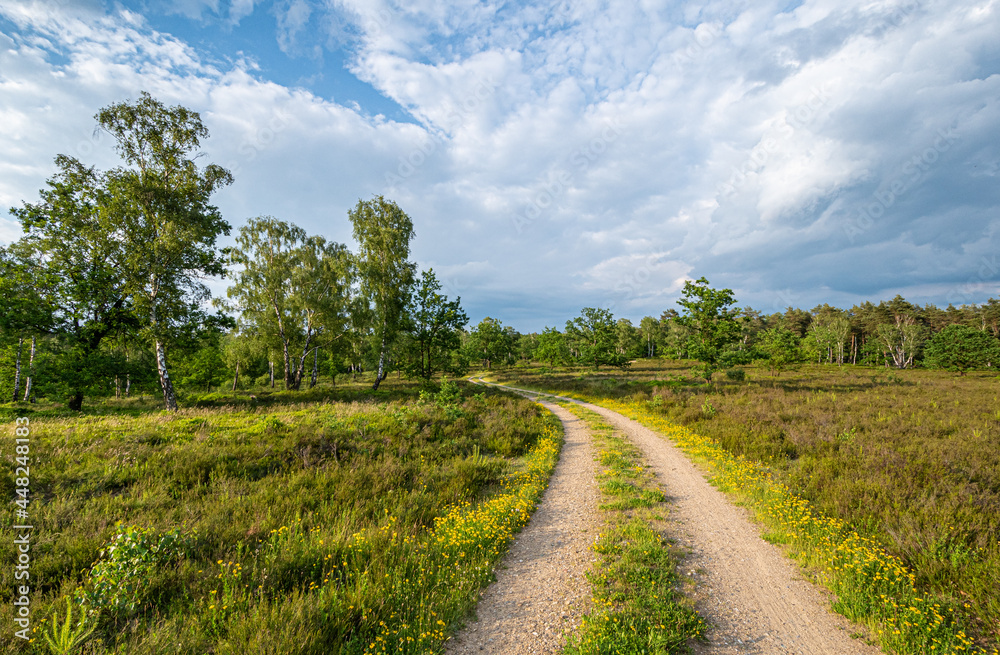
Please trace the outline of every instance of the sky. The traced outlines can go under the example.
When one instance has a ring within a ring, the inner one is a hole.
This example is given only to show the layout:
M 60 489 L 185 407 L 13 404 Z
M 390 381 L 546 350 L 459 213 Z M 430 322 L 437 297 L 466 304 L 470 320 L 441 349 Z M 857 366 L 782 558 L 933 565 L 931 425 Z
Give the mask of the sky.
M 148 93 L 167 104 L 198 110 L 210 133 L 198 162 L 224 165 L 236 181 L 212 198 L 235 231 L 252 216 L 270 215 L 354 248 L 347 211 L 379 194 L 396 202 L 415 223 L 411 257 L 421 269 L 433 268 L 449 297 L 459 296 L 473 323 L 489 315 L 523 332 L 563 326 L 584 307 L 602 307 L 633 321 L 674 308 L 685 281 L 706 277 L 714 288 L 732 288 L 739 305 L 770 313 L 828 303 L 840 307 L 901 296 L 914 303 L 979 304 L 1000 293 L 1000 1 L 858 0 L 651 2 L 505 2 L 498 0 L 145 0 L 0 0 L 0 243 L 17 239 L 22 232 L 8 210 L 37 200 L 61 153 L 104 170 L 120 165 L 108 136 L 94 130 L 100 108 Z M 228 284 L 218 279 L 209 286 L 221 295 Z

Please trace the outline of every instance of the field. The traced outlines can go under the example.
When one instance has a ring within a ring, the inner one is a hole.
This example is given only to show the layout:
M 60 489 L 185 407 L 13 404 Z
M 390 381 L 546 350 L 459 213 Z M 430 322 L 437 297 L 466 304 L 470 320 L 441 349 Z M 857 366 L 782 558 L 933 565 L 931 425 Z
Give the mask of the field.
M 203 398 L 206 407 L 171 413 L 158 411 L 156 399 L 109 401 L 77 416 L 52 406 L 1 408 L 10 427 L 22 412 L 31 418 L 31 644 L 4 630 L 0 653 L 145 653 L 438 653 L 445 638 L 469 612 L 514 532 L 526 521 L 554 465 L 562 438 L 558 423 L 529 401 L 449 383 L 433 393 L 393 380 L 374 396 L 366 388 L 345 386 L 295 394 Z M 5 456 L 0 481 L 4 497 L 15 498 L 14 458 Z M 13 542 L 0 543 L 0 561 L 18 561 Z M 13 604 L 0 605 L 0 625 L 14 626 Z M 54 619 L 63 633 L 55 648 L 44 641 Z M 4 589 L 14 590 L 14 566 L 0 569 Z M 9 535 L 13 508 L 4 519 Z
M 873 543 L 907 568 L 918 600 L 933 600 L 960 613 L 973 639 L 991 650 L 1000 642 L 1000 382 L 995 374 L 970 374 L 966 376 L 918 370 L 893 371 L 855 367 L 809 366 L 776 376 L 765 370 L 747 370 L 744 381 L 717 374 L 712 385 L 698 381 L 690 362 L 638 361 L 628 371 L 534 368 L 512 368 L 493 377 L 522 386 L 566 392 L 629 412 L 646 422 L 682 425 L 744 461 L 757 462 L 751 469 L 808 502 L 810 512 L 846 522 L 866 543 Z M 787 542 L 790 538 L 770 534 L 775 541 Z

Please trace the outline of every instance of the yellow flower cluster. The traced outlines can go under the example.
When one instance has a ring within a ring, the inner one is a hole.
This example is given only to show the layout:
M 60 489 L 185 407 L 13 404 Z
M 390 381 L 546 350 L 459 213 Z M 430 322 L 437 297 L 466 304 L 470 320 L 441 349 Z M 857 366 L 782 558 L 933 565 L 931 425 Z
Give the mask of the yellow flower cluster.
M 453 507 L 441 517 L 437 517 L 428 537 L 413 545 L 407 566 L 385 574 L 386 594 L 396 598 L 410 598 L 414 611 L 404 618 L 394 611 L 386 620 L 378 621 L 379 633 L 368 645 L 364 652 L 373 654 L 438 652 L 446 637 L 444 617 L 460 615 L 468 601 L 475 598 L 477 591 L 491 579 L 493 564 L 505 554 L 514 535 L 525 525 L 547 485 L 548 479 L 558 457 L 562 439 L 551 426 L 533 449 L 520 462 L 520 470 L 508 477 L 505 491 L 479 504 L 465 502 Z M 355 535 L 355 540 L 364 540 L 363 535 Z M 387 534 L 392 527 L 382 527 Z
M 869 624 L 878 634 L 883 647 L 893 652 L 914 655 L 931 653 L 954 654 L 972 653 L 986 654 L 962 628 L 962 621 L 954 607 L 945 607 L 920 593 L 914 586 L 915 576 L 903 563 L 875 542 L 860 535 L 839 519 L 824 516 L 813 510 L 809 503 L 775 480 L 762 466 L 730 453 L 712 440 L 672 423 L 645 407 L 644 403 L 601 400 L 599 404 L 636 420 L 668 437 L 687 454 L 711 466 L 714 484 L 724 491 L 734 493 L 748 501 L 769 531 L 767 535 L 770 540 L 792 545 L 808 562 L 822 570 L 821 578 L 837 595 L 836 610 L 851 619 Z M 994 648 L 989 655 L 999 655 Z

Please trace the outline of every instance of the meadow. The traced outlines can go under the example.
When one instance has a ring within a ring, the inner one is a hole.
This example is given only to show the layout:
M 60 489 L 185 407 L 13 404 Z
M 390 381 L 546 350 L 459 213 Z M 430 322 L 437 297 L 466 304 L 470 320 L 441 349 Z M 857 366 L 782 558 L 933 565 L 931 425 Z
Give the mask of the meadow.
M 164 413 L 155 398 L 110 400 L 78 415 L 48 405 L 0 407 L 12 429 L 15 415 L 31 419 L 31 643 L 13 637 L 13 604 L 0 605 L 0 653 L 316 653 L 434 653 L 469 614 L 514 533 L 527 521 L 556 461 L 561 440 L 559 422 L 528 400 L 448 382 L 430 390 L 391 380 L 375 395 L 366 387 L 347 385 L 298 393 L 219 394 L 186 400 L 204 406 Z M 0 467 L 0 487 L 7 498 L 15 497 L 15 465 L 11 456 Z M 10 538 L 0 544 L 0 562 L 15 563 L 17 554 Z M 0 567 L 3 589 L 14 590 L 14 565 Z M 9 535 L 14 511 L 3 518 Z
M 758 368 L 716 377 L 710 385 L 697 378 L 689 361 L 637 361 L 628 372 L 539 367 L 510 369 L 493 377 L 520 386 L 566 393 L 606 405 L 660 430 L 682 445 L 690 455 L 709 465 L 716 483 L 752 506 L 765 527 L 765 537 L 788 546 L 838 593 L 839 610 L 858 620 L 868 620 L 886 647 L 897 652 L 957 652 L 977 648 L 993 653 L 1000 641 L 1000 381 L 995 374 L 971 373 L 965 376 L 933 371 L 809 365 L 777 375 Z M 939 644 L 945 630 L 951 651 Z

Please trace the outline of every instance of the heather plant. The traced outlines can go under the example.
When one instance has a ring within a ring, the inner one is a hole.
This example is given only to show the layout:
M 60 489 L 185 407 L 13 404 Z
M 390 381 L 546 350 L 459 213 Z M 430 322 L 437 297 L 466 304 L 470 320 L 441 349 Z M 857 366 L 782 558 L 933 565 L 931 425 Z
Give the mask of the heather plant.
M 661 361 L 638 363 L 627 376 L 570 369 L 539 376 L 528 369 L 507 372 L 505 378 L 519 386 L 543 389 L 604 403 L 626 403 L 630 411 L 666 425 L 685 427 L 734 456 L 753 462 L 817 514 L 840 522 L 878 546 L 911 575 L 915 597 L 950 608 L 960 617 L 948 625 L 965 625 L 967 638 L 988 650 L 1000 643 L 1000 416 L 1000 390 L 995 373 L 970 372 L 963 376 L 941 371 L 852 367 L 805 365 L 776 379 L 750 368 L 744 381 L 729 380 L 706 384 L 687 374 L 690 362 Z M 871 603 L 885 603 L 876 595 Z
M 62 607 L 53 638 L 69 644 L 78 628 L 78 604 L 88 615 L 85 631 L 93 628 L 81 651 L 137 655 L 176 652 L 346 654 L 389 651 L 407 653 L 437 652 L 473 607 L 496 562 L 531 515 L 556 461 L 561 437 L 558 422 L 530 402 L 487 389 L 470 396 L 464 383 L 449 382 L 445 406 L 418 402 L 418 386 L 388 379 L 374 395 L 369 384 L 327 386 L 297 393 L 218 395 L 217 406 L 162 413 L 154 399 L 112 401 L 79 415 L 43 406 L 33 413 L 32 518 L 41 544 L 32 563 L 32 611 L 47 617 Z M 0 653 L 49 653 L 41 631 L 29 645 L 9 634 L 0 636 Z M 13 467 L 0 464 L 0 485 L 12 481 Z M 0 544 L 0 558 L 14 559 L 12 543 Z M 12 622 L 10 605 L 0 608 L 0 621 Z M 72 620 L 66 619 L 65 598 L 74 599 Z M 10 586 L 14 571 L 5 570 L 0 579 Z

